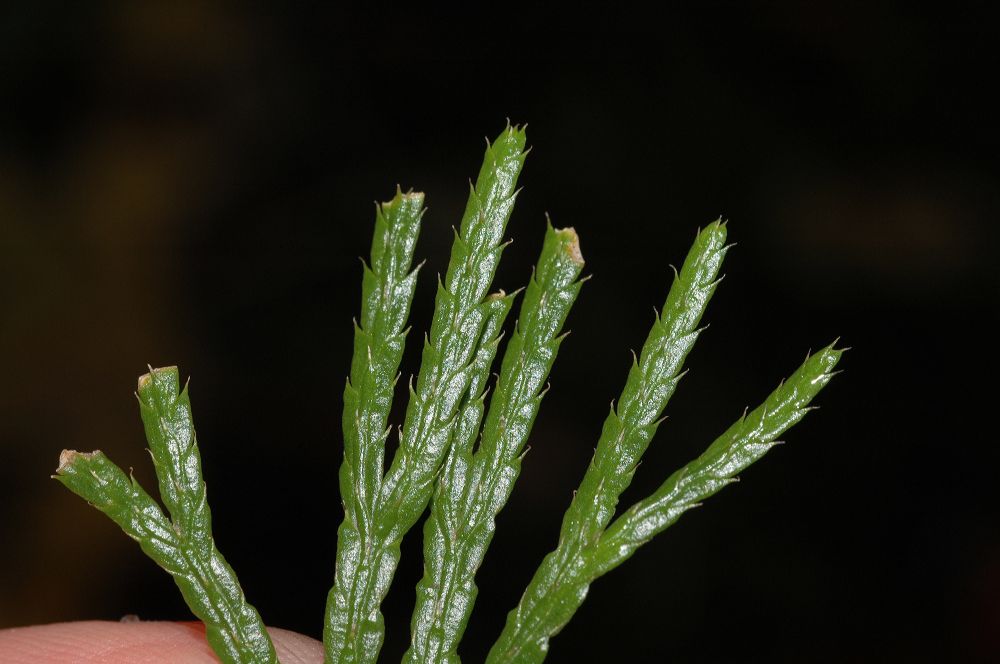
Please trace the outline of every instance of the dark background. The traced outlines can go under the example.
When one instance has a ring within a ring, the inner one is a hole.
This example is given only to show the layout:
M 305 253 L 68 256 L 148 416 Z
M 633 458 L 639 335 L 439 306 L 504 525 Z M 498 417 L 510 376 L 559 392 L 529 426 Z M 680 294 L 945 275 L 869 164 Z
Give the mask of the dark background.
M 525 283 L 542 239 L 545 213 L 578 230 L 591 274 L 575 309 L 520 479 L 479 577 L 480 595 L 462 650 L 467 662 L 481 661 L 542 556 L 554 546 L 560 517 L 588 461 L 605 415 L 668 287 L 699 225 L 724 214 L 736 243 L 685 380 L 623 504 L 638 500 L 771 390 L 805 355 L 839 335 L 852 350 L 814 412 L 767 459 L 595 585 L 573 622 L 553 641 L 550 661 L 996 661 L 1000 656 L 1000 538 L 995 413 L 986 409 L 996 374 L 998 148 L 995 25 L 976 4 L 924 14 L 889 4 L 709 3 L 648 17 L 605 6 L 579 6 L 573 12 L 497 6 L 482 19 L 451 12 L 361 12 L 315 5 L 275 3 L 280 9 L 183 1 L 150 3 L 8 3 L 0 13 L 0 450 L 0 626 L 92 618 L 186 619 L 189 615 L 171 581 L 104 517 L 49 479 L 61 448 L 103 449 L 151 489 L 155 486 L 132 391 L 146 365 L 178 364 L 190 382 L 218 543 L 268 623 L 319 636 L 341 511 L 335 479 L 341 455 L 340 408 L 362 275 L 356 258 L 369 250 L 374 201 L 389 198 L 396 184 L 426 191 L 429 208 L 417 253 L 428 260 L 417 294 L 404 374 L 417 370 L 418 340 L 431 315 L 434 274 L 446 267 L 449 243 L 485 143 L 510 120 L 529 123 L 530 153 L 497 286 L 511 290 Z M 395 661 L 406 645 L 414 586 L 421 572 L 419 528 L 408 537 L 386 612 L 385 661 Z

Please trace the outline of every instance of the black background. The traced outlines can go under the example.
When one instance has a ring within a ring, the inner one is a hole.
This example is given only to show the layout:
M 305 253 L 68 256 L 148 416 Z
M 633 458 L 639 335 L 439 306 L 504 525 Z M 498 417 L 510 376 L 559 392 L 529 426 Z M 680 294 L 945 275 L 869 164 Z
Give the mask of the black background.
M 889 4 L 708 3 L 647 16 L 605 6 L 578 6 L 573 12 L 497 6 L 481 17 L 448 11 L 375 12 L 307 4 L 233 5 L 184 3 L 9 3 L 0 14 L 0 353 L 0 626 L 91 618 L 188 619 L 173 583 L 108 521 L 50 479 L 61 448 L 100 449 L 154 488 L 132 390 L 145 365 L 179 364 L 191 388 L 218 543 L 268 623 L 319 636 L 339 520 L 340 408 L 362 275 L 356 257 L 368 251 L 375 201 L 389 198 L 396 184 L 426 191 L 429 208 L 417 253 L 428 260 L 416 296 L 404 374 L 417 370 L 420 333 L 430 321 L 434 275 L 446 267 L 449 243 L 485 143 L 510 121 L 528 123 L 529 155 L 497 285 L 511 291 L 525 282 L 543 239 L 544 213 L 579 232 L 591 279 L 576 305 L 518 485 L 478 579 L 481 593 L 461 651 L 467 662 L 481 661 L 542 556 L 554 546 L 559 521 L 637 349 L 698 226 L 724 214 L 735 242 L 704 334 L 624 504 L 642 497 L 790 373 L 806 354 L 839 336 L 852 348 L 815 412 L 784 437 L 788 443 L 597 584 L 571 624 L 552 643 L 550 661 L 995 661 L 1000 655 L 1000 535 L 991 383 L 995 383 L 997 147 L 995 26 L 977 4 L 927 14 Z M 419 528 L 404 542 L 403 559 L 386 604 L 385 662 L 403 652 L 421 561 Z

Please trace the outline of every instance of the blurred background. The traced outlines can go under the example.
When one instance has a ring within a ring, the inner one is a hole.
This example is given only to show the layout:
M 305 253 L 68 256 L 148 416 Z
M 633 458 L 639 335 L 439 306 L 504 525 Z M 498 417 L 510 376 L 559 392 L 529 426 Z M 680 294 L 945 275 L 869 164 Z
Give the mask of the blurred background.
M 152 490 L 155 484 L 132 391 L 145 366 L 178 365 L 190 384 L 218 543 L 267 622 L 319 637 L 341 511 L 335 476 L 341 459 L 340 408 L 362 275 L 357 258 L 369 251 L 374 201 L 390 198 L 396 185 L 426 191 L 429 208 L 417 252 L 427 262 L 415 301 L 404 375 L 415 371 L 435 289 L 485 143 L 510 121 L 529 124 L 530 153 L 496 285 L 511 291 L 525 283 L 540 246 L 547 211 L 557 226 L 575 226 L 591 274 L 573 313 L 522 473 L 481 573 L 479 599 L 461 652 L 468 662 L 481 661 L 542 556 L 554 546 L 561 515 L 590 458 L 604 415 L 642 341 L 698 226 L 724 215 L 736 243 L 686 377 L 623 505 L 643 497 L 794 370 L 806 354 L 838 337 L 852 349 L 813 413 L 765 460 L 597 584 L 573 622 L 553 641 L 550 661 L 798 662 L 993 661 L 1000 659 L 1000 510 L 994 413 L 986 410 L 996 373 L 998 154 L 995 27 L 975 3 L 939 15 L 892 4 L 704 3 L 647 17 L 597 5 L 566 15 L 553 10 L 498 8 L 492 17 L 458 26 L 449 12 L 384 13 L 307 3 L 59 3 L 5 3 L 0 11 L 0 452 L 0 627 L 91 618 L 189 619 L 172 581 L 106 518 L 51 480 L 61 448 L 102 449 Z M 406 646 L 413 591 L 422 569 L 419 528 L 409 538 L 386 606 L 385 661 L 396 661 Z

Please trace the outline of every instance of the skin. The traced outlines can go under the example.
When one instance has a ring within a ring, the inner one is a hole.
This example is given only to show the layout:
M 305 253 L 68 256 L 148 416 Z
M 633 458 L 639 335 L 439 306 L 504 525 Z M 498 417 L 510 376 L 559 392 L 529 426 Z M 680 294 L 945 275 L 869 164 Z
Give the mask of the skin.
M 12 628 L 0 630 L 0 661 L 9 664 L 217 664 L 218 660 L 211 650 L 205 638 L 203 624 L 194 622 L 138 622 L 84 621 Z M 323 648 L 320 642 L 297 633 L 276 628 L 268 629 L 282 664 L 322 664 Z

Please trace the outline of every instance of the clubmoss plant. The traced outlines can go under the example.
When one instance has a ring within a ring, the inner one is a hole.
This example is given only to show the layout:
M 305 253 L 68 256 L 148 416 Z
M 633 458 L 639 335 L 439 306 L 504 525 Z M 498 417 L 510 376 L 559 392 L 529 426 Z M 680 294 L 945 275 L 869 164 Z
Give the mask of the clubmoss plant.
M 396 453 L 385 470 L 385 446 L 392 429 L 388 420 L 407 334 L 407 321 L 419 269 L 411 264 L 423 214 L 423 194 L 398 190 L 391 201 L 378 205 L 370 261 L 364 265 L 360 322 L 356 322 L 351 372 L 344 389 L 343 431 L 344 457 L 338 478 L 344 516 L 339 528 L 333 587 L 328 594 L 323 636 L 327 663 L 369 663 L 377 660 L 386 630 L 380 608 L 398 564 L 402 539 L 431 505 L 424 527 L 424 576 L 417 585 L 410 646 L 403 658 L 409 664 L 458 664 L 458 648 L 478 595 L 475 578 L 494 535 L 496 517 L 510 497 L 564 332 L 562 328 L 580 290 L 584 263 L 576 231 L 547 226 L 541 256 L 527 284 L 487 407 L 491 370 L 517 293 L 490 292 L 526 154 L 524 128 L 508 126 L 488 148 L 455 237 L 446 274 L 439 282 L 431 328 L 424 341 L 420 372 L 409 385 L 409 399 Z M 537 663 L 545 659 L 551 638 L 563 628 L 583 602 L 592 583 L 764 455 L 780 435 L 812 409 L 810 403 L 831 378 L 842 351 L 829 346 L 811 356 L 757 408 L 744 414 L 697 458 L 673 474 L 651 495 L 618 513 L 618 498 L 629 485 L 684 371 L 684 361 L 699 335 L 702 316 L 719 282 L 727 245 L 727 225 L 718 219 L 699 231 L 618 397 L 607 416 L 591 462 L 565 514 L 555 549 L 545 557 L 488 656 L 489 664 Z M 137 397 L 167 517 L 153 498 L 100 452 L 63 451 L 55 478 L 113 519 L 156 562 L 172 575 L 192 611 L 206 624 L 209 643 L 224 663 L 276 663 L 276 654 L 258 613 L 245 599 L 235 575 L 215 546 L 187 387 L 181 388 L 177 368 L 151 369 L 139 379 Z

